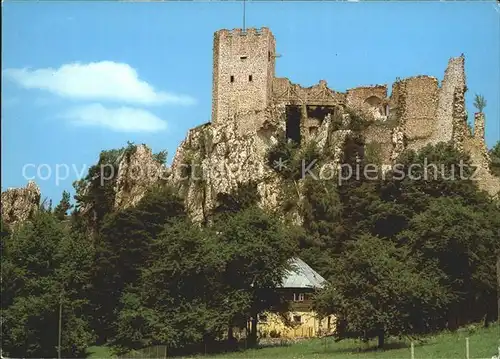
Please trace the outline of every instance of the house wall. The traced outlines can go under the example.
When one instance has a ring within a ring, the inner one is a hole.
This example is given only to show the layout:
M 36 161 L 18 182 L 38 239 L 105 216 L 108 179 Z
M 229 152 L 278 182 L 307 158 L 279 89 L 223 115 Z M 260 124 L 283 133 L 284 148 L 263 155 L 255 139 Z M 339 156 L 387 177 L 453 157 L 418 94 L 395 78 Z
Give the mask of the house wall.
M 293 338 L 314 337 L 320 334 L 330 333 L 333 331 L 335 318 L 334 316 L 324 318 L 320 318 L 315 311 L 312 310 L 313 300 L 313 290 L 301 288 L 297 289 L 288 288 L 282 291 L 283 299 L 288 302 L 290 310 L 285 316 L 275 313 L 266 312 L 259 315 L 258 330 L 260 337 L 270 337 L 272 332 L 274 332 L 283 338 Z M 297 300 L 301 293 L 304 297 L 302 301 L 294 300 L 294 293 Z M 300 322 L 295 321 L 295 317 L 300 317 Z M 267 320 L 262 320 L 264 315 Z
M 291 311 L 288 315 L 288 324 L 279 314 L 273 313 L 264 313 L 267 318 L 266 322 L 259 321 L 258 327 L 259 337 L 270 337 L 274 331 L 279 337 L 286 338 L 295 338 L 314 337 L 328 333 L 332 333 L 335 328 L 335 317 L 330 315 L 330 326 L 328 326 L 328 317 L 320 319 L 314 311 Z M 296 315 L 301 317 L 301 323 L 294 323 L 293 320 Z

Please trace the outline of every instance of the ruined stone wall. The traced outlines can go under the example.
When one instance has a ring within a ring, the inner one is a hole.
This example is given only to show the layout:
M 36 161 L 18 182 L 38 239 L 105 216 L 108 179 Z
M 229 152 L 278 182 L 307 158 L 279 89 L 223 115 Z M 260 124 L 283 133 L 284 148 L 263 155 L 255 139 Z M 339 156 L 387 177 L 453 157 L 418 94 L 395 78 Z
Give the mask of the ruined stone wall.
M 217 31 L 214 33 L 213 48 L 213 53 L 212 86 L 212 98 L 211 117 L 211 121 L 216 122 L 218 113 L 219 103 L 219 66 L 220 50 L 219 52 L 220 44 L 220 36 Z
M 469 154 L 472 165 L 477 166 L 477 175 L 476 179 L 478 183 L 479 188 L 487 192 L 494 197 L 500 196 L 500 178 L 493 175 L 490 170 L 490 163 L 491 161 L 489 156 L 487 147 L 484 140 L 484 128 L 485 118 L 483 113 L 475 113 L 475 122 L 474 135 L 468 135 L 463 138 L 463 151 Z
M 396 114 L 400 116 L 399 110 L 403 104 L 403 100 L 401 96 L 401 92 L 403 85 L 403 81 L 402 81 L 398 78 L 393 84 L 392 86 L 391 95 L 388 102 L 390 115 L 392 114 Z
M 452 135 L 452 141 L 455 146 L 458 150 L 463 151 L 464 149 L 464 143 L 465 139 L 472 136 L 472 132 L 468 125 L 467 121 L 468 117 L 465 104 L 465 88 L 456 88 L 454 94 L 453 98 L 452 121 L 453 130 Z
M 303 100 L 305 104 L 318 105 L 324 105 L 337 104 L 345 101 L 344 95 L 328 88 L 327 82 L 324 80 L 320 80 L 319 83 L 310 87 L 302 87 L 299 85 L 294 85 L 297 93 L 299 97 Z
M 436 121 L 436 115 L 438 96 L 438 81 L 436 78 L 427 76 L 416 76 L 399 81 L 393 88 L 396 88 L 396 93 L 392 94 L 390 103 L 398 110 L 391 108 L 391 112 L 394 110 L 398 112 L 399 118 L 407 143 L 407 147 L 411 149 L 417 150 L 423 147 L 433 135 Z
M 387 97 L 387 85 L 374 85 L 372 86 L 362 86 L 354 88 L 348 89 L 346 93 L 347 95 L 347 105 L 352 108 L 356 109 L 360 109 L 364 107 L 365 101 L 369 98 L 373 96 L 378 97 L 381 101 Z
M 367 115 L 376 119 L 384 119 L 387 115 L 386 107 L 387 85 L 376 85 L 372 86 L 368 86 L 358 87 L 347 90 L 346 95 L 346 103 L 348 107 L 362 112 Z
M 217 31 L 214 35 L 214 49 L 212 123 L 218 123 L 222 121 L 234 120 L 238 117 L 240 125 L 252 128 L 251 124 L 259 122 L 259 116 L 255 115 L 255 111 L 264 111 L 269 104 L 272 88 L 272 81 L 274 77 L 275 63 L 275 41 L 270 29 L 264 28 L 259 30 L 251 28 L 244 31 L 240 29 Z
M 366 129 L 363 134 L 365 139 L 365 155 L 369 157 L 372 162 L 373 160 L 375 165 L 391 165 L 391 156 L 394 148 L 392 132 L 391 129 L 381 124 L 373 124 Z
M 459 57 L 450 59 L 439 91 L 438 100 L 438 105 L 436 113 L 436 123 L 433 135 L 429 142 L 435 144 L 442 141 L 447 142 L 453 139 L 453 120 L 454 103 L 456 99 L 456 91 L 465 93 L 466 89 L 465 79 L 464 58 L 463 55 Z
M 483 113 L 475 113 L 474 120 L 474 137 L 479 140 L 484 140 L 485 134 L 485 117 Z
M 334 105 L 345 105 L 345 93 L 337 92 L 329 88 L 325 80 L 320 80 L 318 84 L 308 87 L 303 87 L 297 84 L 293 84 L 288 78 L 275 78 L 273 81 L 272 98 L 273 102 L 277 103 L 299 105 L 317 105 L 321 106 Z
M 287 102 L 285 101 L 281 101 L 279 100 L 283 97 L 287 98 L 291 87 L 292 85 L 289 79 L 287 78 L 275 78 L 273 79 L 272 90 L 272 97 L 274 102 Z

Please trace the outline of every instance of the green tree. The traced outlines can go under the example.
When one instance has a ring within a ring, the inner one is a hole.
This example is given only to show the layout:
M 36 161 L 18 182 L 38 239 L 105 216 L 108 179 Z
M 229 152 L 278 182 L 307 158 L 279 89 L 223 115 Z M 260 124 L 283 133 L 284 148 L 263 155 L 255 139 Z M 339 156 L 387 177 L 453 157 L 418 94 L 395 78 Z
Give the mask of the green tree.
M 305 178 L 302 190 L 303 197 L 300 206 L 300 213 L 303 219 L 303 233 L 299 234 L 300 257 L 305 261 L 316 269 L 324 276 L 328 277 L 331 273 L 331 267 L 330 263 L 342 252 L 345 238 L 345 229 L 342 222 L 342 204 L 339 197 L 335 183 L 330 180 L 316 180 L 312 178 Z
M 221 260 L 211 239 L 214 233 L 193 224 L 188 220 L 179 220 L 169 224 L 154 242 L 149 265 L 143 270 L 140 282 L 136 286 L 128 288 L 122 299 L 123 308 L 118 315 L 117 333 L 114 343 L 124 351 L 158 343 L 168 345 L 170 353 L 174 349 L 202 342 L 211 333 L 218 333 L 227 322 L 223 308 L 224 304 L 223 293 L 216 291 Z
M 406 248 L 396 246 L 393 242 L 366 235 L 349 242 L 346 251 L 333 264 L 335 273 L 330 278 L 328 287 L 317 295 L 315 307 L 323 315 L 335 314 L 338 321 L 335 334 L 339 339 L 356 338 L 366 341 L 371 338 L 378 337 L 378 347 L 383 348 L 387 335 L 401 336 L 428 332 L 436 326 L 435 318 L 439 318 L 441 311 L 449 300 L 446 290 L 440 285 L 439 280 L 432 272 L 419 269 L 417 261 Z
M 395 268 L 408 262 L 410 272 L 424 272 L 425 284 L 437 290 L 431 293 L 440 304 L 443 315 L 439 317 L 436 307 L 427 308 L 428 312 L 417 312 L 425 322 L 420 323 L 403 313 L 397 313 L 389 306 L 375 307 L 377 315 L 387 318 L 389 332 L 410 334 L 428 331 L 434 328 L 454 327 L 456 322 L 463 324 L 480 319 L 486 315 L 486 323 L 494 316 L 494 270 L 495 236 L 498 232 L 498 210 L 484 192 L 479 191 L 475 182 L 469 178 L 473 170 L 468 157 L 448 144 L 441 143 L 435 146 L 428 146 L 417 152 L 407 150 L 397 159 L 398 166 L 391 172 L 372 181 L 363 177 L 350 179 L 337 188 L 339 206 L 332 200 L 336 197 L 322 191 L 318 182 L 311 196 L 304 183 L 305 199 L 312 204 L 306 208 L 304 227 L 309 240 L 317 237 L 315 229 L 321 222 L 316 223 L 315 218 L 321 218 L 317 211 L 324 208 L 324 204 L 333 203 L 331 214 L 340 210 L 340 216 L 331 216 L 327 223 L 331 225 L 325 237 L 336 233 L 337 241 L 326 245 L 319 241 L 308 250 L 316 254 L 331 270 L 324 272 L 334 283 L 338 291 L 329 291 L 317 301 L 321 306 L 329 309 L 341 317 L 338 335 L 342 337 L 355 336 L 369 338 L 377 335 L 374 318 L 367 320 L 372 329 L 362 327 L 360 321 L 344 310 L 349 302 L 354 307 L 369 311 L 372 303 L 355 297 L 366 291 L 369 298 L 377 298 L 368 284 L 362 281 L 358 290 L 339 282 L 333 277 L 342 272 L 350 273 L 345 262 L 339 269 L 336 263 L 350 256 L 350 251 L 372 238 L 375 257 L 378 252 L 375 244 L 396 246 L 392 264 Z M 363 138 L 354 138 L 347 146 L 351 151 L 344 151 L 343 163 L 360 163 L 363 169 L 364 160 L 359 146 Z M 385 277 L 386 287 L 400 288 L 399 277 Z M 418 297 L 414 298 L 404 293 L 398 296 L 393 292 L 394 297 L 410 303 L 420 303 Z M 384 274 L 383 267 L 371 262 L 365 266 L 377 265 Z M 377 267 L 369 271 L 377 273 Z M 314 201 L 316 193 L 319 200 Z
M 326 156 L 318 151 L 316 143 L 312 141 L 301 147 L 295 142 L 288 140 L 283 134 L 274 145 L 269 148 L 266 154 L 266 159 L 267 165 L 277 173 L 283 180 L 295 182 L 303 178 L 305 174 L 303 170 L 306 166 L 312 173 L 317 168 L 316 164 Z
M 108 214 L 104 219 L 98 238 L 95 266 L 93 276 L 93 281 L 92 301 L 94 305 L 93 318 L 93 324 L 100 340 L 104 342 L 113 337 L 116 328 L 114 323 L 120 307 L 119 305 L 122 292 L 128 285 L 136 284 L 140 276 L 141 271 L 149 258 L 152 241 L 158 236 L 167 222 L 175 218 L 185 216 L 183 200 L 169 187 L 160 186 L 151 188 L 136 206 Z
M 385 201 L 389 201 L 400 204 L 409 211 L 410 216 L 426 209 L 433 198 L 446 197 L 461 197 L 467 204 L 476 205 L 489 202 L 488 196 L 479 190 L 476 183 L 472 178 L 475 169 L 470 161 L 470 157 L 454 148 L 451 144 L 439 143 L 435 146 L 429 145 L 416 152 L 411 150 L 403 152 L 397 160 L 397 164 L 392 172 L 388 173 L 381 189 L 382 197 Z
M 253 323 L 250 337 L 255 343 L 257 332 L 257 314 L 267 310 L 282 310 L 282 303 L 276 291 L 288 267 L 288 261 L 297 253 L 296 248 L 295 234 L 292 227 L 286 228 L 283 223 L 256 206 L 252 206 L 237 213 L 222 221 L 215 221 L 214 228 L 218 234 L 216 238 L 220 256 L 224 258 L 225 266 L 223 277 L 223 291 L 227 296 L 227 300 L 233 302 L 232 307 L 238 309 L 234 313 L 230 325 L 243 326 L 242 319 L 252 318 Z
M 122 351 L 154 344 L 168 344 L 170 353 L 202 344 L 209 349 L 216 339 L 231 331 L 233 327 L 246 327 L 249 318 L 253 318 L 255 330 L 251 333 L 255 340 L 258 313 L 265 310 L 284 310 L 284 305 L 276 291 L 288 266 L 288 261 L 295 253 L 295 244 L 291 229 L 287 228 L 276 218 L 257 208 L 258 197 L 255 184 L 239 184 L 233 192 L 218 196 L 219 201 L 212 216 L 211 226 L 206 227 L 195 225 L 187 218 L 179 218 L 165 225 L 164 229 L 152 242 L 148 265 L 142 270 L 138 284 L 129 286 L 121 299 L 122 308 L 118 315 L 115 343 Z
M 57 219 L 62 220 L 66 219 L 67 213 L 73 206 L 70 202 L 70 193 L 66 191 L 63 191 L 62 199 L 61 200 L 59 204 L 55 207 L 54 211 L 54 215 L 55 215 Z
M 153 155 L 153 159 L 159 163 L 159 164 L 164 165 L 166 164 L 167 156 L 168 156 L 168 152 L 165 150 L 163 150 Z
M 128 142 L 127 147 L 117 149 L 102 151 L 99 157 L 98 163 L 90 167 L 87 176 L 73 184 L 76 192 L 75 196 L 77 213 L 84 207 L 86 215 L 85 218 L 87 230 L 91 233 L 97 232 L 105 215 L 111 212 L 114 208 L 115 195 L 114 188 L 118 171 L 119 160 L 122 156 L 126 156 L 135 151 L 135 144 Z
M 480 113 L 481 113 L 486 106 L 487 105 L 487 101 L 485 100 L 484 96 L 479 94 L 475 94 L 474 103 L 474 107 L 476 107 Z
M 4 245 L 5 242 L 11 234 L 10 229 L 3 220 L 3 218 L 0 218 L 0 241 L 1 239 L 0 253 L 3 253 Z
M 286 140 L 288 139 L 284 135 L 278 138 L 278 142 L 271 147 L 269 149 L 266 155 L 267 165 L 280 175 L 283 179 L 292 179 L 297 177 L 298 173 L 297 169 L 294 162 L 294 158 L 298 150 L 298 146 L 295 142 Z
M 7 238 L 2 258 L 2 310 L 3 314 L 2 333 L 2 346 L 4 355 L 15 357 L 53 357 L 57 355 L 59 307 L 62 304 L 62 357 L 81 357 L 85 349 L 94 340 L 85 315 L 87 302 L 86 297 L 93 249 L 80 238 L 76 238 L 73 233 L 64 232 L 61 225 L 50 212 L 39 211 L 31 222 L 27 222 L 17 231 Z
M 498 236 L 500 232 L 500 210 L 492 203 L 485 203 L 479 206 L 467 205 L 461 198 L 433 198 L 426 210 L 412 218 L 409 229 L 401 234 L 399 241 L 410 247 L 412 252 L 420 259 L 419 268 L 432 268 L 433 272 L 440 275 L 442 279 L 442 283 L 448 287 L 454 299 L 446 309 L 447 318 L 449 327 L 454 328 L 467 322 L 480 320 L 486 316 L 486 320 L 490 321 L 494 318 L 496 294 L 495 268 L 496 254 L 499 247 Z
M 217 193 L 216 205 L 212 212 L 212 217 L 219 215 L 219 220 L 221 215 L 232 215 L 257 204 L 259 202 L 260 198 L 257 191 L 257 183 L 252 181 L 245 183 L 238 183 L 236 188 L 228 193 Z
M 493 174 L 499 177 L 500 177 L 500 141 L 497 141 L 497 142 L 489 152 L 490 157 L 491 161 L 490 167 Z

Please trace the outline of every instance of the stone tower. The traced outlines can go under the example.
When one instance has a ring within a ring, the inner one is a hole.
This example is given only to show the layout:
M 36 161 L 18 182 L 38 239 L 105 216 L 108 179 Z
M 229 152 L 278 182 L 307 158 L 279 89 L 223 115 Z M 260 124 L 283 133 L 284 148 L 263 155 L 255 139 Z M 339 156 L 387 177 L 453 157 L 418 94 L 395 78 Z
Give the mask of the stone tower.
M 213 64 L 212 123 L 217 124 L 229 119 L 236 119 L 239 127 L 249 128 L 254 126 L 259 120 L 259 115 L 269 104 L 272 94 L 272 85 L 275 72 L 275 38 L 268 28 L 255 29 L 250 28 L 245 31 L 238 29 L 230 30 L 220 30 L 214 33 Z

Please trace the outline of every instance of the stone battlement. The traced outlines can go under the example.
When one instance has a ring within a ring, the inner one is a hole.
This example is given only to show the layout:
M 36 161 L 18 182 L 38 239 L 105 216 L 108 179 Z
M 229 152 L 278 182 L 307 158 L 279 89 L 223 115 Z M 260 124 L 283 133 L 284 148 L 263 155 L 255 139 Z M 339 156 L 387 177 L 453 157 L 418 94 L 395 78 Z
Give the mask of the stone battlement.
M 271 31 L 267 27 L 264 27 L 260 28 L 248 28 L 244 30 L 240 28 L 236 28 L 231 30 L 225 29 L 218 30 L 215 34 L 217 37 L 222 38 L 242 36 L 253 36 L 272 35 Z

